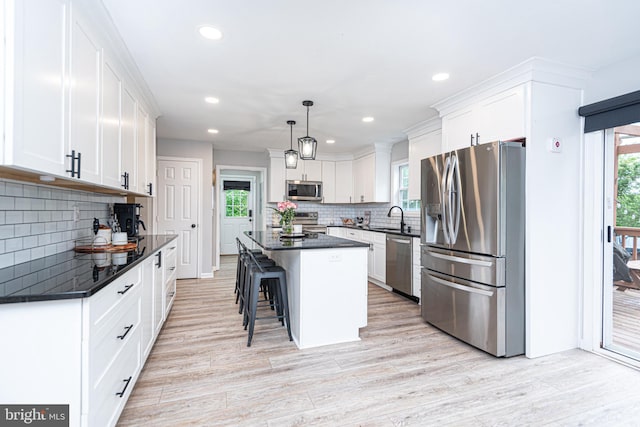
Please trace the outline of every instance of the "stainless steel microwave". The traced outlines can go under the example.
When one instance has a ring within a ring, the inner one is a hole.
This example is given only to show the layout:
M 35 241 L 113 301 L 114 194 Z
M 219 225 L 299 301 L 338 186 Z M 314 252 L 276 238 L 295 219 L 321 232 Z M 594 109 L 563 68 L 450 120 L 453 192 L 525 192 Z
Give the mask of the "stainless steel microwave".
M 286 194 L 288 200 L 309 201 L 321 201 L 323 197 L 322 188 L 322 182 L 318 181 L 304 181 L 286 180 Z

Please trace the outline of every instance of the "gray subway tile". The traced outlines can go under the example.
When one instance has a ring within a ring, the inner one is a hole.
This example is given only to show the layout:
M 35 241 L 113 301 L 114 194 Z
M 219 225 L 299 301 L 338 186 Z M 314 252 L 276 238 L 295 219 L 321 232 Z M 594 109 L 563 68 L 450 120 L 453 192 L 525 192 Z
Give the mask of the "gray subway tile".
M 33 223 L 38 221 L 38 212 L 36 211 L 25 211 L 23 214 L 23 219 L 24 223 Z
M 29 251 L 31 251 L 31 259 L 35 259 L 42 258 L 45 256 L 45 252 L 44 247 L 36 247 L 38 248 L 33 248 Z
M 23 212 L 21 211 L 7 211 L 5 220 L 6 224 L 16 224 L 23 223 Z
M 15 199 L 14 197 L 6 196 L 0 196 L 0 210 L 10 210 L 15 209 Z
M 44 224 L 42 223 L 34 223 L 36 224 L 31 224 L 31 230 L 30 234 L 33 235 L 38 235 L 44 233 Z
M 14 251 L 14 255 L 15 259 L 14 260 L 15 264 L 18 264 L 32 260 L 31 255 L 31 250 L 27 249 L 23 250 L 15 252 Z
M 38 221 L 41 222 L 47 222 L 51 221 L 51 212 L 49 211 L 39 211 L 38 216 Z
M 32 205 L 32 199 L 30 198 L 20 197 L 16 197 L 15 200 L 15 209 L 18 210 L 30 210 Z
M 18 196 L 22 197 L 24 193 L 23 190 L 23 184 L 20 184 L 11 182 L 7 182 L 6 185 L 5 190 L 5 194 L 9 195 L 10 196 Z
M 34 210 L 44 210 L 45 208 L 45 200 L 41 199 L 32 199 L 32 205 L 31 209 Z
M 32 225 L 30 224 L 16 224 L 14 227 L 14 236 L 17 237 L 27 236 L 31 234 L 32 234 Z
M 14 232 L 14 225 L 4 225 L 0 226 L 0 239 L 4 239 L 11 238 L 15 237 Z
M 6 252 L 13 252 L 24 249 L 23 248 L 23 238 L 13 238 L 11 239 L 7 239 L 4 241 L 6 250 Z

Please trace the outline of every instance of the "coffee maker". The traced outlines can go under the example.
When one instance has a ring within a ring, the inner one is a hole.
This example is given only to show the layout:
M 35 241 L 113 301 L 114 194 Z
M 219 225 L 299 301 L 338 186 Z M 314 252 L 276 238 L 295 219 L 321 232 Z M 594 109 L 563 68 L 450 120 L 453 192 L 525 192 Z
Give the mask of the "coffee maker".
M 143 206 L 141 204 L 133 203 L 114 203 L 114 215 L 116 216 L 122 231 L 127 233 L 128 237 L 139 237 L 139 225 L 146 231 L 145 223 L 140 218 L 140 210 Z

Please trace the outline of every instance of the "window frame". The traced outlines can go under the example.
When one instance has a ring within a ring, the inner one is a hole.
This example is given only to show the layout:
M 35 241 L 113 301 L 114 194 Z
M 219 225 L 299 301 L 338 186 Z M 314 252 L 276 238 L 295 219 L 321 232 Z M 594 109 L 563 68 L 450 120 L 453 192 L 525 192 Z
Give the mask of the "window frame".
M 408 190 L 408 187 L 400 187 L 401 183 L 400 168 L 403 166 L 409 167 L 409 159 L 400 159 L 402 160 L 393 161 L 391 164 L 392 188 L 391 201 L 393 205 L 401 206 L 403 209 L 405 217 L 407 216 L 412 217 L 420 217 L 420 206 L 418 205 L 417 209 L 408 210 L 402 207 L 402 201 L 400 198 L 400 190 Z

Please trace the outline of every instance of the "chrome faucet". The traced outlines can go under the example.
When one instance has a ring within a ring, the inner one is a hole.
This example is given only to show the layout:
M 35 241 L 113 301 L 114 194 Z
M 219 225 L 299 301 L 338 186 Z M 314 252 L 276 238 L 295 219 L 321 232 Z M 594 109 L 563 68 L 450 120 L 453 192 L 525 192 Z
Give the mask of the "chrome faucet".
M 394 208 L 398 208 L 399 209 L 401 213 L 401 217 L 400 228 L 401 234 L 404 234 L 405 225 L 404 218 L 404 214 L 403 210 L 400 206 L 394 205 L 389 210 L 387 216 L 390 217 L 391 217 L 391 213 Z

